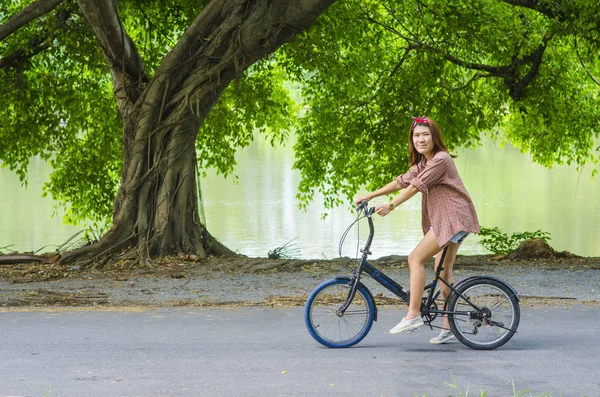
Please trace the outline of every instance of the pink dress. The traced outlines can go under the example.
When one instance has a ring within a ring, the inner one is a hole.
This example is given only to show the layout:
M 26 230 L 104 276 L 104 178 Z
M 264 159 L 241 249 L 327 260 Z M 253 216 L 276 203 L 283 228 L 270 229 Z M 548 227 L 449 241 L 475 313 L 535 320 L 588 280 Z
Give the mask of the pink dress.
M 445 246 L 456 233 L 461 231 L 479 233 L 480 229 L 474 205 L 459 175 L 453 160 L 449 153 L 441 151 L 434 155 L 432 159 L 428 161 L 424 158 L 421 162 L 411 167 L 408 172 L 397 177 L 396 180 L 403 189 L 412 184 L 422 193 L 422 223 L 423 233 L 426 234 L 431 228 L 435 235 L 439 247 Z

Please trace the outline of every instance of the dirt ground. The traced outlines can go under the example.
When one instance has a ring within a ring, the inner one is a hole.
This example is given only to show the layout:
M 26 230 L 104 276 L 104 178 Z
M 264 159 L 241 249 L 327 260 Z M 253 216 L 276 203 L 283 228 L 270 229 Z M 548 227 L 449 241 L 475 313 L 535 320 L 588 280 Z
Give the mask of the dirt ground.
M 355 259 L 311 260 L 252 258 L 241 255 L 237 257 L 212 257 L 196 260 L 190 260 L 183 257 L 168 257 L 157 259 L 151 267 L 145 267 L 118 260 L 110 262 L 99 267 L 89 266 L 84 268 L 67 264 L 24 263 L 12 264 L 0 264 L 0 280 L 9 281 L 16 284 L 58 280 L 68 278 L 91 278 L 97 281 L 126 279 L 142 275 L 160 278 L 174 278 L 197 277 L 218 272 L 252 274 L 266 274 L 279 272 L 324 271 L 339 269 L 342 261 L 349 269 L 357 263 Z M 454 266 L 462 268 L 474 268 L 499 266 L 508 267 L 530 267 L 550 269 L 587 269 L 600 270 L 600 258 L 578 257 L 530 259 L 524 260 L 511 260 L 501 256 L 484 255 L 474 256 L 462 256 L 458 255 Z M 380 269 L 399 268 L 408 268 L 407 257 L 392 255 L 368 261 Z
M 7 307 L 40 306 L 114 306 L 153 305 L 163 306 L 192 305 L 207 306 L 221 304 L 301 305 L 305 302 L 307 294 L 316 284 L 318 280 L 333 274 L 348 273 L 356 261 L 342 260 L 307 260 L 253 258 L 239 256 L 234 258 L 214 257 L 198 260 L 192 260 L 181 257 L 166 257 L 154 262 L 153 267 L 141 267 L 123 259 L 109 262 L 100 267 L 82 267 L 65 264 L 21 263 L 0 265 L 0 306 Z M 571 256 L 540 259 L 515 260 L 484 255 L 480 256 L 458 256 L 455 265 L 456 273 L 476 274 L 491 273 L 498 275 L 506 274 L 521 278 L 515 271 L 548 277 L 561 273 L 561 283 L 582 282 L 568 276 L 568 272 L 586 273 L 584 279 L 591 283 L 591 290 L 597 283 L 600 290 L 600 258 L 586 258 Z M 404 275 L 408 274 L 407 256 L 387 256 L 369 262 L 385 272 Z M 572 292 L 569 297 L 547 296 L 541 291 L 528 298 L 541 302 L 574 300 Z M 381 296 L 382 304 L 386 298 Z M 548 284 L 557 284 L 555 280 Z

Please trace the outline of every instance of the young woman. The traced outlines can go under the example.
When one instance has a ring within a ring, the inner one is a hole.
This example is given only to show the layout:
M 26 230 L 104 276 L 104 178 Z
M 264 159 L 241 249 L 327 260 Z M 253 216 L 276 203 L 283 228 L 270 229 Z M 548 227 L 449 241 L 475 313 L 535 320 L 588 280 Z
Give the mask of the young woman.
M 401 190 L 400 194 L 394 197 L 391 202 L 376 205 L 376 213 L 381 216 L 385 216 L 417 193 L 422 192 L 422 224 L 424 237 L 408 257 L 410 276 L 410 299 L 408 312 L 399 324 L 389 331 L 394 334 L 415 329 L 425 324 L 419 312 L 425 284 L 425 275 L 424 264 L 435 255 L 435 266 L 437 270 L 443 248 L 448 247 L 441 276 L 450 283 L 452 282 L 452 268 L 460 245 L 469 233 L 479 233 L 479 225 L 475 209 L 470 197 L 464 186 L 451 156 L 443 143 L 440 129 L 433 119 L 424 117 L 414 119 L 409 131 L 409 154 L 410 168 L 407 173 L 400 175 L 392 182 L 365 196 L 356 197 L 357 205 L 364 200 L 368 201 L 376 197 L 389 194 Z M 450 329 L 447 317 L 445 317 L 443 329 L 438 336 L 429 341 L 434 344 L 444 343 L 454 338 Z M 446 297 L 451 290 L 441 282 L 442 298 Z

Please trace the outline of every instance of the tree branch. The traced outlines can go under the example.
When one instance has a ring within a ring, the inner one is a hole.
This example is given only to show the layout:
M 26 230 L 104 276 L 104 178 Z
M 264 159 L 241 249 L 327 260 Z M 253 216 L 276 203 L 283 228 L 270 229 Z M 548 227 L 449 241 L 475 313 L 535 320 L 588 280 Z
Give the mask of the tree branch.
M 121 23 L 114 4 L 113 0 L 77 0 L 85 18 L 97 39 L 101 47 L 112 77 L 115 95 L 122 115 L 126 113 L 130 106 L 140 97 L 144 85 L 148 80 L 141 58 L 133 42 L 126 32 Z
M 395 10 L 392 9 L 384 2 L 381 4 L 392 17 L 400 26 L 402 28 L 407 32 L 413 37 L 417 39 L 418 39 L 418 35 L 414 33 L 406 26 L 405 25 L 396 14 Z
M 378 21 L 372 17 L 368 15 L 367 15 L 366 11 L 362 11 L 365 15 L 365 20 L 369 21 L 375 24 L 380 26 L 386 30 L 403 39 L 408 42 L 416 43 L 420 43 L 419 42 L 416 38 L 411 38 L 404 35 L 396 29 L 394 27 L 390 26 L 389 25 Z
M 556 18 L 554 17 L 560 16 L 550 8 L 540 5 L 540 2 L 537 0 L 499 0 L 510 5 L 520 7 L 526 8 L 537 11 L 551 18 Z
M 481 78 L 483 78 L 496 77 L 489 74 L 484 74 L 478 71 L 464 84 L 460 86 L 456 87 L 441 86 L 444 88 L 448 90 L 455 91 L 459 91 L 464 89 L 469 86 L 472 82 Z
M 396 64 L 390 73 L 385 78 L 383 73 L 380 74 L 375 82 L 370 88 L 367 92 L 374 92 L 368 100 L 362 101 L 357 104 L 353 109 L 356 109 L 367 105 L 374 101 L 381 91 L 385 88 L 386 84 L 397 72 L 405 62 L 411 50 L 410 48 L 406 48 L 404 54 Z
M 574 45 L 576 53 L 577 56 L 582 67 L 583 67 L 587 74 L 593 82 L 600 86 L 600 81 L 593 76 L 585 64 L 582 58 L 579 53 L 578 48 L 577 40 L 575 38 L 574 41 Z
M 34 36 L 29 42 L 25 48 L 21 48 L 16 50 L 10 54 L 0 59 L 0 69 L 4 68 L 15 67 L 24 63 L 29 59 L 41 52 L 51 47 L 51 43 L 57 31 L 66 28 L 67 24 L 70 20 L 72 10 L 63 10 L 58 17 L 58 20 L 52 28 L 45 26 L 41 29 L 41 32 Z
M 30 43 L 27 50 L 23 49 L 19 49 L 8 55 L 6 57 L 0 58 L 0 69 L 4 68 L 8 68 L 17 65 L 21 64 L 28 59 L 45 50 L 50 47 L 50 43 L 46 42 L 40 42 L 37 37 L 33 39 Z
M 410 45 L 411 48 L 417 49 L 421 49 L 442 55 L 445 59 L 455 64 L 469 69 L 483 71 L 487 72 L 491 75 L 499 77 L 503 77 L 510 73 L 511 67 L 509 66 L 494 66 L 465 61 L 462 60 L 446 52 L 431 45 L 424 43 L 421 42 Z
M 228 83 L 243 72 L 248 66 L 271 53 L 284 43 L 293 39 L 295 35 L 311 26 L 317 18 L 334 0 L 280 0 L 275 2 L 263 0 L 223 0 L 210 2 L 187 30 L 174 48 L 165 58 L 155 74 L 158 79 L 170 78 L 169 88 L 173 93 L 167 106 L 174 106 L 185 99 L 189 102 L 198 97 L 206 97 L 211 102 L 219 96 Z M 151 95 L 157 103 L 161 95 Z M 198 113 L 195 117 L 202 118 Z
M 549 32 L 545 34 L 542 40 L 534 52 L 521 58 L 514 57 L 509 65 L 495 66 L 465 61 L 433 45 L 426 43 L 415 38 L 411 38 L 406 36 L 393 27 L 376 20 L 365 13 L 367 20 L 378 25 L 408 42 L 407 52 L 413 50 L 418 50 L 430 52 L 441 55 L 446 60 L 458 66 L 468 69 L 478 71 L 467 83 L 460 87 L 454 88 L 445 87 L 454 90 L 459 90 L 464 88 L 470 84 L 475 80 L 483 77 L 487 78 L 492 77 L 502 77 L 509 91 L 509 93 L 514 102 L 518 101 L 523 97 L 525 88 L 530 84 L 538 73 L 547 45 L 554 35 L 554 29 L 551 28 Z M 520 67 L 530 64 L 530 68 L 523 78 L 518 78 Z M 530 3 L 525 0 L 519 0 L 519 4 Z
M 509 70 L 507 66 L 493 66 L 463 61 L 452 55 L 434 46 L 421 41 L 414 37 L 415 38 L 408 37 L 400 32 L 392 26 L 379 21 L 368 15 L 366 11 L 362 10 L 366 20 L 380 26 L 384 29 L 401 38 L 409 43 L 407 51 L 414 50 L 419 50 L 419 49 L 440 54 L 447 60 L 459 66 L 475 70 L 484 71 L 496 76 L 505 76 Z
M 23 9 L 18 13 L 10 17 L 4 24 L 0 25 L 0 42 L 10 35 L 33 20 L 41 16 L 50 12 L 60 4 L 64 0 L 38 0 Z
M 531 62 L 531 67 L 525 76 L 514 84 L 512 84 L 512 78 L 505 78 L 505 82 L 509 87 L 509 92 L 512 99 L 516 102 L 520 100 L 523 97 L 525 89 L 537 75 L 542 61 L 543 55 L 547 47 L 547 44 L 553 36 L 554 33 L 552 31 L 544 36 L 542 42 L 530 57 L 525 57 L 522 61 L 517 61 L 517 65 L 514 69 L 515 73 L 518 70 L 519 64 L 527 63 Z

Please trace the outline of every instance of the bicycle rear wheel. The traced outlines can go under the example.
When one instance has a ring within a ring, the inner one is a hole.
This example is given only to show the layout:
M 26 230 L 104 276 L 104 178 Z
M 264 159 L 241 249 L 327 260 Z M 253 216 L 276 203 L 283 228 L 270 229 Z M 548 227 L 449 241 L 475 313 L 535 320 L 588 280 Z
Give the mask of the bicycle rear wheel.
M 321 284 L 310 294 L 305 307 L 305 323 L 311 336 L 318 342 L 327 347 L 334 348 L 343 348 L 352 346 L 360 342 L 369 332 L 373 323 L 375 308 L 369 292 L 363 285 L 359 285 L 352 303 L 343 314 L 337 312 L 346 300 L 351 289 L 352 283 L 350 279 L 332 279 Z
M 449 305 L 449 310 L 456 313 L 448 315 L 451 330 L 459 341 L 469 347 L 481 350 L 490 350 L 502 346 L 512 338 L 516 331 L 520 320 L 520 311 L 518 299 L 513 290 L 503 282 L 499 280 L 484 278 L 476 278 L 457 288 L 457 292 L 452 295 Z

